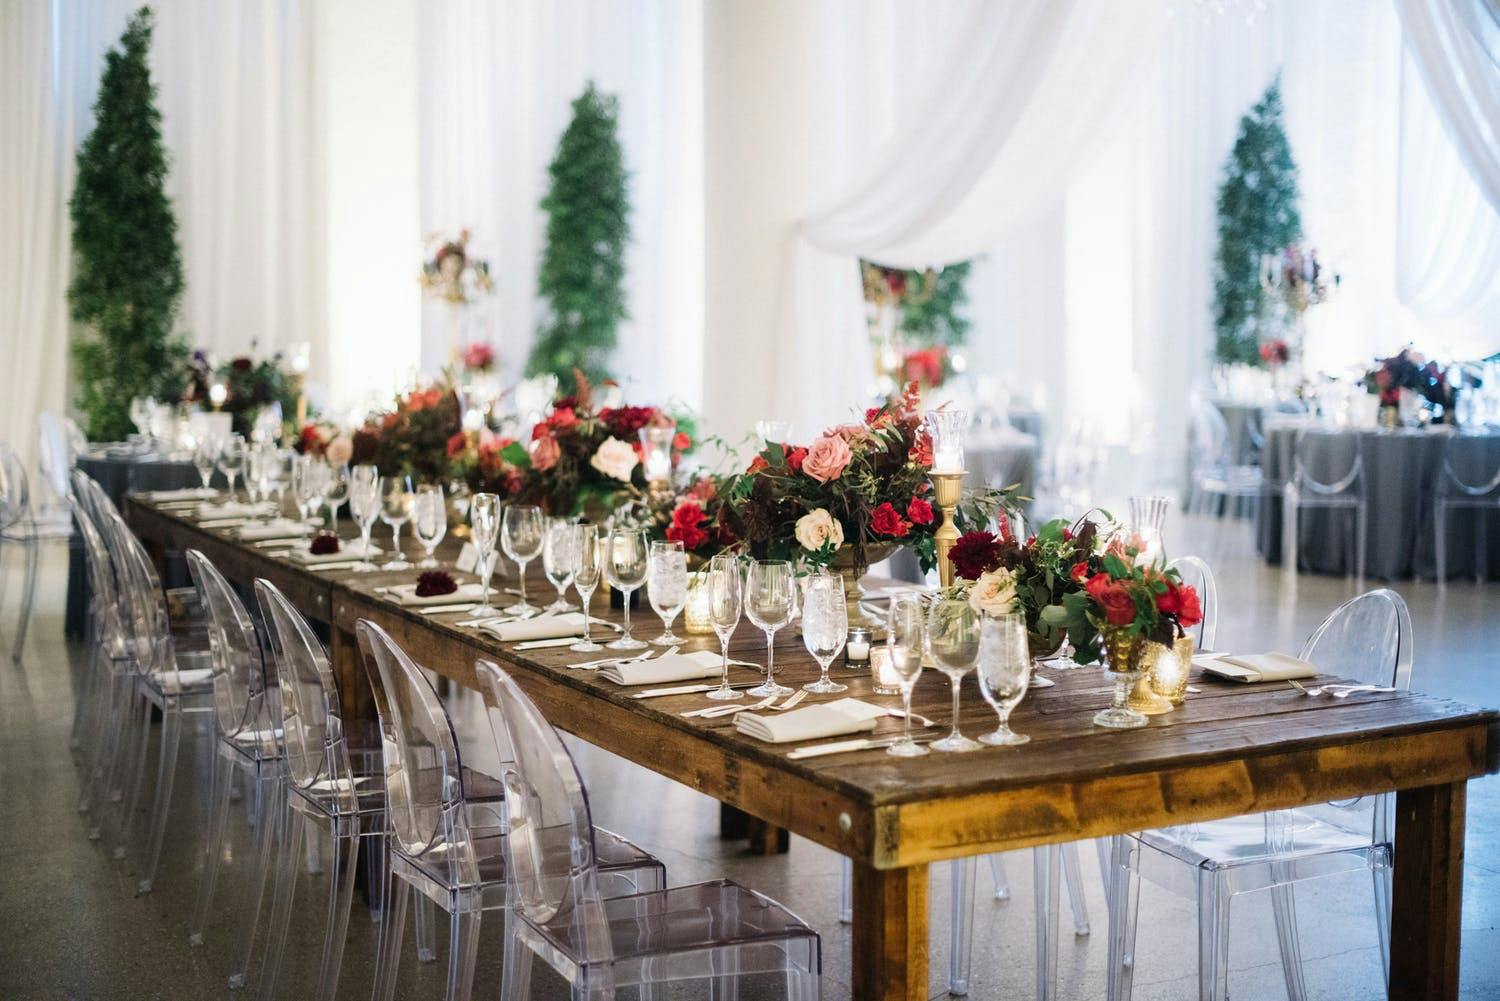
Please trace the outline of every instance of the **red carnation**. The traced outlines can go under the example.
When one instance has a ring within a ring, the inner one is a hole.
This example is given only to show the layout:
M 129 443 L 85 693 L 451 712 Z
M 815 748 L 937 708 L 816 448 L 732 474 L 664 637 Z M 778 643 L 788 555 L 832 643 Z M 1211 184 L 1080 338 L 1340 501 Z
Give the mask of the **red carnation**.
M 931 523 L 934 517 L 931 504 L 924 499 L 913 497 L 908 504 L 906 512 L 907 518 L 916 525 L 926 525 Z
M 890 502 L 885 502 L 875 509 L 871 517 L 871 529 L 878 534 L 894 537 L 903 537 L 907 535 L 910 529 L 910 523 L 904 520 Z
M 968 532 L 955 541 L 949 552 L 949 558 L 958 577 L 969 580 L 977 580 L 983 573 L 999 568 L 1002 546 L 1000 540 L 992 533 L 985 531 Z
M 803 462 L 808 453 L 807 447 L 797 446 L 789 450 L 786 454 L 787 466 L 795 472 L 799 472 L 802 470 Z
M 685 550 L 694 550 L 708 541 L 708 533 L 699 526 L 707 519 L 700 505 L 686 501 L 677 506 L 672 515 L 672 523 L 665 532 L 665 537 L 669 540 L 682 542 Z
M 1130 625 L 1136 618 L 1136 607 L 1134 599 L 1126 587 L 1110 579 L 1107 574 L 1099 573 L 1090 578 L 1085 585 L 1085 589 L 1092 600 L 1103 609 L 1108 623 L 1112 626 L 1121 627 Z

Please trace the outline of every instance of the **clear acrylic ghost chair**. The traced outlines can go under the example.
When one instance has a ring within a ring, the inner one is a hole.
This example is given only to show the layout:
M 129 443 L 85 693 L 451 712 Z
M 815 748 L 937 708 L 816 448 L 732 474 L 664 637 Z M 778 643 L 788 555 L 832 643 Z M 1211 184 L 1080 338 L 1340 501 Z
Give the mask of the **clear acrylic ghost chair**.
M 1455 463 L 1471 468 L 1469 462 L 1454 453 L 1471 450 L 1481 457 L 1487 452 L 1487 438 L 1456 436 L 1447 443 L 1434 508 L 1434 533 L 1437 580 L 1440 586 L 1447 582 L 1447 529 L 1449 516 L 1456 510 L 1473 510 L 1477 545 L 1475 549 L 1475 579 L 1485 579 L 1488 549 L 1486 538 L 1487 512 L 1500 512 L 1500 464 L 1490 473 L 1480 475 L 1477 482 L 1463 478 Z
M 79 810 L 86 813 L 92 809 L 96 783 L 102 778 L 104 757 L 108 752 L 105 735 L 110 733 L 114 708 L 124 704 L 126 687 L 132 680 L 129 664 L 130 648 L 121 619 L 113 572 L 108 553 L 91 514 L 85 506 L 82 491 L 69 499 L 85 556 L 85 567 L 90 583 L 90 599 L 85 618 L 85 643 L 89 654 L 80 683 L 70 744 L 85 766 Z
M 1284 571 L 1293 576 L 1299 571 L 1299 547 L 1300 541 L 1299 512 L 1305 508 L 1348 511 L 1350 516 L 1354 577 L 1363 582 L 1366 556 L 1368 508 L 1360 438 L 1356 435 L 1320 435 L 1316 437 L 1322 446 L 1334 452 L 1348 452 L 1346 472 L 1332 481 L 1322 481 L 1313 477 L 1307 467 L 1307 449 L 1310 439 L 1305 430 L 1297 435 L 1294 451 L 1293 474 L 1282 489 L 1282 558 Z M 1331 455 L 1337 461 L 1345 456 Z
M 40 552 L 39 547 L 43 533 L 34 516 L 28 479 L 24 466 L 14 451 L 6 443 L 0 442 L 0 559 L 8 546 L 20 546 L 24 552 L 24 569 L 22 599 L 13 643 L 12 661 L 20 663 L 33 606 Z M 0 561 L 0 596 L 3 596 L 3 561 Z
M 185 556 L 202 605 L 208 611 L 211 677 L 216 735 L 214 761 L 211 773 L 208 822 L 200 855 L 203 863 L 196 901 L 189 927 L 189 944 L 201 946 L 210 915 L 222 858 L 234 786 L 238 782 L 252 791 L 250 810 L 253 838 L 238 916 L 237 940 L 227 981 L 232 989 L 245 985 L 274 842 L 274 820 L 279 810 L 283 755 L 277 730 L 278 703 L 273 670 L 253 619 L 233 588 L 200 550 L 188 549 Z
M 67 500 L 70 494 L 70 476 L 76 457 L 68 432 L 62 420 L 51 412 L 43 411 L 38 417 L 38 445 L 37 466 L 46 493 L 37 504 L 34 497 L 35 516 L 44 533 L 50 537 L 64 537 L 71 533 Z
M 821 958 L 819 936 L 777 902 L 726 880 L 607 898 L 601 891 L 596 832 L 592 826 L 586 792 L 571 756 L 554 729 L 509 676 L 496 665 L 481 660 L 475 669 L 495 706 L 497 741 L 514 756 L 502 766 L 510 827 L 505 843 L 507 881 L 510 893 L 501 997 L 507 1001 L 529 998 L 531 961 L 538 957 L 568 982 L 574 1001 L 615 998 L 619 988 L 638 987 L 649 997 L 653 986 L 684 980 L 709 980 L 719 988 L 715 996 L 732 998 L 736 982 L 745 977 L 784 978 L 788 998 L 811 1001 L 818 996 Z
M 380 930 L 374 999 L 388 1001 L 393 995 L 410 889 L 444 909 L 450 916 L 449 963 L 446 997 L 451 1001 L 470 997 L 482 912 L 505 908 L 507 899 L 504 848 L 507 806 L 497 782 L 463 767 L 451 722 L 422 670 L 376 625 L 361 619 L 356 630 L 380 718 L 387 806 L 388 902 Z M 618 835 L 597 831 L 611 890 L 630 893 L 665 885 L 665 870 L 658 860 Z
M 1187 508 L 1189 512 L 1223 517 L 1225 513 L 1239 514 L 1242 506 L 1255 504 L 1261 492 L 1262 472 L 1258 465 L 1236 463 L 1232 454 L 1228 426 L 1221 412 L 1201 393 L 1193 392 L 1189 400 L 1189 442 L 1190 476 Z
M 1234 895 L 1270 889 L 1286 988 L 1291 1001 L 1305 999 L 1294 895 L 1295 884 L 1336 875 L 1368 872 L 1373 880 L 1377 929 L 1383 964 L 1388 973 L 1394 814 L 1394 797 L 1389 793 L 1338 802 L 1148 832 L 1118 839 L 1111 901 L 1108 994 L 1110 1001 L 1129 999 L 1134 969 L 1134 947 L 1141 878 L 1198 902 L 1198 995 L 1207 1001 L 1223 1001 L 1228 995 L 1230 903 Z M 1412 626 L 1406 603 L 1393 591 L 1378 588 L 1348 600 L 1324 620 L 1302 648 L 1301 656 L 1322 672 L 1405 691 L 1410 687 L 1413 658 Z

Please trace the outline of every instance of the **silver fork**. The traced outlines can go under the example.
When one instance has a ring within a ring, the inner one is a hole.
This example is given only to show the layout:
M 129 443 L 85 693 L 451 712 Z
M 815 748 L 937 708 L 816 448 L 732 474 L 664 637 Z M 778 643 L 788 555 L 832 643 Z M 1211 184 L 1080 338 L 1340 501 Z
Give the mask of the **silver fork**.
M 1393 687 L 1368 684 L 1344 683 L 1334 683 L 1308 688 L 1294 680 L 1288 679 L 1289 684 L 1303 694 L 1309 696 L 1320 696 L 1326 694 L 1335 698 L 1345 698 L 1354 693 L 1384 693 L 1397 691 Z
M 779 696 L 773 695 L 764 698 L 758 702 L 742 706 L 712 706 L 684 712 L 680 716 L 691 718 L 716 718 L 734 714 L 741 711 L 749 711 L 763 709 L 771 706 Z

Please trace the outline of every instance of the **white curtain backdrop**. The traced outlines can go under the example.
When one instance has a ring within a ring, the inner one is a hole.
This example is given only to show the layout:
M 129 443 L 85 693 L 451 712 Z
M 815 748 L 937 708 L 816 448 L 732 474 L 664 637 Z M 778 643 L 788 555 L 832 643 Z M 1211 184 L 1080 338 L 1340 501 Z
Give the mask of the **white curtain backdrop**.
M 536 299 L 536 274 L 544 244 L 545 216 L 538 207 L 548 185 L 546 167 L 571 116 L 571 103 L 590 81 L 619 100 L 619 134 L 629 175 L 631 239 L 627 257 L 628 318 L 619 331 L 613 366 L 629 397 L 656 402 L 675 396 L 696 407 L 701 404 L 703 299 L 702 11 L 697 3 L 665 3 L 658 0 L 456 0 L 424 8 L 419 41 L 423 233 L 451 235 L 471 229 L 473 253 L 488 260 L 497 280 L 496 295 L 474 307 L 473 331 L 496 346 L 508 373 L 522 369 L 544 305 Z M 433 302 L 423 308 L 423 367 L 432 372 L 447 362 L 445 305 Z

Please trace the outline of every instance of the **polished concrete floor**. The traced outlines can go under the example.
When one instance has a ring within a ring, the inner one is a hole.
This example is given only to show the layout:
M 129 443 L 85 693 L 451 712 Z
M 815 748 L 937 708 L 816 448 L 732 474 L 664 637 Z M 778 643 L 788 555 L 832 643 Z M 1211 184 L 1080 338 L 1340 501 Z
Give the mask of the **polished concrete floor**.
M 79 773 L 67 750 L 77 651 L 60 638 L 65 556 L 56 545 L 47 553 L 31 640 L 21 665 L 0 664 L 0 999 L 177 999 L 233 997 L 225 986 L 232 929 L 245 912 L 236 897 L 248 827 L 235 823 L 206 944 L 190 949 L 187 928 L 196 886 L 195 849 L 203 820 L 204 756 L 185 738 L 169 837 L 156 892 L 137 898 L 134 879 L 85 836 L 86 824 L 75 810 Z M 795 837 L 785 857 L 756 858 L 717 838 L 717 808 L 711 800 L 573 740 L 599 823 L 630 836 L 665 860 L 673 884 L 727 875 L 780 899 L 823 934 L 825 999 L 850 998 L 849 931 L 836 921 L 839 861 L 830 852 Z M 1170 529 L 1176 552 L 1195 551 L 1209 560 L 1220 577 L 1220 646 L 1231 649 L 1295 649 L 1320 618 L 1354 590 L 1347 580 L 1305 577 L 1292 583 L 1254 558 L 1246 522 L 1188 523 Z M 1417 631 L 1416 688 L 1468 702 L 1500 706 L 1500 585 L 1403 583 L 1397 586 L 1411 605 Z M 1297 898 L 1309 996 L 1348 1001 L 1382 996 L 1368 877 L 1331 878 Z M 1477 1001 L 1500 995 L 1500 782 L 1490 777 L 1470 785 L 1463 931 L 1462 997 Z M 981 868 L 971 997 L 985 999 L 1031 997 L 1035 987 L 1030 855 L 1007 856 L 1010 899 L 988 898 L 989 875 Z M 1143 898 L 1135 997 L 1148 1001 L 1195 997 L 1196 928 L 1193 906 L 1147 886 Z M 1276 999 L 1285 996 L 1267 898 L 1254 894 L 1236 898 L 1232 913 L 1231 997 Z M 1084 853 L 1084 881 L 1094 933 L 1063 940 L 1057 997 L 1103 997 L 1105 948 L 1102 894 L 1091 851 Z M 321 949 L 326 876 L 310 876 L 300 882 L 281 997 L 309 996 Z M 340 998 L 368 997 L 375 935 L 368 912 L 358 907 L 350 927 Z M 946 997 L 949 872 L 933 867 L 930 996 Z M 422 964 L 407 950 L 397 996 L 416 999 L 442 997 L 443 963 Z M 477 996 L 494 997 L 499 974 L 499 927 L 487 927 L 481 950 Z M 8 651 L 17 605 L 16 580 L 5 592 L 0 638 Z M 538 977 L 534 997 L 567 997 L 560 983 Z M 474 718 L 474 705 L 459 697 L 452 708 L 461 720 Z M 752 988 L 742 998 L 776 995 Z M 707 996 L 683 990 L 671 997 Z

